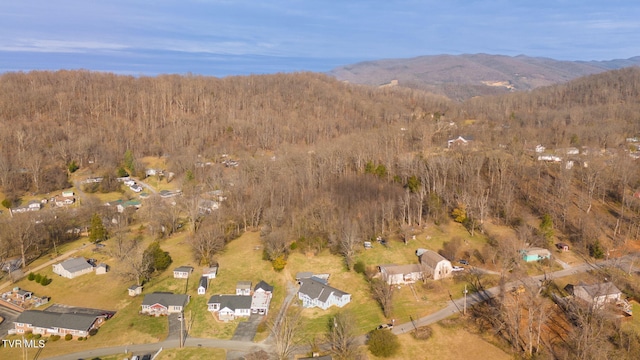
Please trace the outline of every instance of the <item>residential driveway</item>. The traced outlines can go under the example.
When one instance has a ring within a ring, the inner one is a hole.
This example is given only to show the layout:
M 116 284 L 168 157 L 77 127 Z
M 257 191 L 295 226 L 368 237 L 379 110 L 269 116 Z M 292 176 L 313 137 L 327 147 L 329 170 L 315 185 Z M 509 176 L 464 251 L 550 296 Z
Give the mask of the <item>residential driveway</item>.
M 0 316 L 4 319 L 0 325 L 0 338 L 2 338 L 8 334 L 8 330 L 14 328 L 14 322 L 17 318 L 19 314 L 18 312 L 12 309 L 7 308 L 3 306 L 0 306 Z
M 166 340 L 180 340 L 180 335 L 181 325 L 180 314 L 171 314 L 167 316 L 168 318 L 168 335 Z M 183 328 L 184 330 L 184 337 L 185 339 L 187 334 L 186 330 L 186 320 Z
M 240 341 L 253 341 L 257 331 L 257 327 L 260 322 L 264 317 L 264 315 L 255 314 L 251 314 L 248 320 L 243 322 L 240 322 L 231 340 Z

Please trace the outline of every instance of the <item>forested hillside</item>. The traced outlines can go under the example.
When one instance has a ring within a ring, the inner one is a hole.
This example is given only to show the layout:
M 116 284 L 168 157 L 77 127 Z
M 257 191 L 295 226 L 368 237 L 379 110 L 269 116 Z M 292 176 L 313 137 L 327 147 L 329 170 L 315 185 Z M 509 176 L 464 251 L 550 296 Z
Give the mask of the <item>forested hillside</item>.
M 342 66 L 332 70 L 328 73 L 340 80 L 348 81 L 355 84 L 378 86 L 394 82 L 397 86 L 419 89 L 445 95 L 453 100 L 464 100 L 476 96 L 485 96 L 493 94 L 504 94 L 515 91 L 525 91 L 540 87 L 563 83 L 580 77 L 638 65 L 640 57 L 606 61 L 561 61 L 548 58 L 530 57 L 522 55 L 513 57 L 501 55 L 479 54 L 462 54 L 460 55 L 434 55 L 403 59 L 389 59 L 370 61 Z
M 576 80 L 567 84 L 501 96 L 475 98 L 460 104 L 421 91 L 395 88 L 379 89 L 342 83 L 323 75 L 308 73 L 218 78 L 191 76 L 132 77 L 82 71 L 11 73 L 0 76 L 0 185 L 6 197 L 15 200 L 27 193 L 44 193 L 67 186 L 68 166 L 73 162 L 97 175 L 112 173 L 123 164 L 125 152 L 135 156 L 129 170 L 140 173 L 145 170 L 138 160 L 146 156 L 164 157 L 182 185 L 200 192 L 222 189 L 228 196 L 220 211 L 192 229 L 228 234 L 229 229 L 261 228 L 268 258 L 285 257 L 293 240 L 310 252 L 328 247 L 343 255 L 349 267 L 362 240 L 382 234 L 408 238 L 413 229 L 429 222 L 461 221 L 471 232 L 482 231 L 487 220 L 515 227 L 520 237 L 509 244 L 487 243 L 484 260 L 509 261 L 517 242 L 549 246 L 548 240 L 529 220 L 550 216 L 556 236 L 587 252 L 595 246 L 616 246 L 640 234 L 639 200 L 633 197 L 639 178 L 637 161 L 632 156 L 638 148 L 632 138 L 640 133 L 639 69 L 623 69 Z M 547 147 L 543 154 L 559 156 L 560 162 L 538 161 L 537 144 Z M 219 164 L 224 153 L 238 159 L 239 167 L 229 169 Z M 447 140 L 462 136 L 474 139 L 465 146 L 447 146 Z M 211 161 L 214 166 L 197 166 L 204 161 Z

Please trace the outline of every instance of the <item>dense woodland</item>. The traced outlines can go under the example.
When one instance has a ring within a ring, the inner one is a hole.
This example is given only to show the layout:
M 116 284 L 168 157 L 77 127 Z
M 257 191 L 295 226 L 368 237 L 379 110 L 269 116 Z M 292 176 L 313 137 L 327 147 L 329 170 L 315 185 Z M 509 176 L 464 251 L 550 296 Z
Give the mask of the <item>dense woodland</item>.
M 602 249 L 617 247 L 640 236 L 640 200 L 632 196 L 640 184 L 637 161 L 629 155 L 637 149 L 625 139 L 640 135 L 640 69 L 630 68 L 609 72 L 534 91 L 490 97 L 477 97 L 462 103 L 417 90 L 355 86 L 319 74 L 305 73 L 217 78 L 194 76 L 133 77 L 83 71 L 9 73 L 0 76 L 0 186 L 10 203 L 16 204 L 23 195 L 44 193 L 69 187 L 69 165 L 75 163 L 97 176 L 114 175 L 119 166 L 141 176 L 145 170 L 139 159 L 148 156 L 165 157 L 185 195 L 173 207 L 157 199 L 120 223 L 147 222 L 160 238 L 176 230 L 181 220 L 189 222 L 195 257 L 203 263 L 214 262 L 215 253 L 242 231 L 259 228 L 265 243 L 265 258 L 282 262 L 293 248 L 315 253 L 327 248 L 343 256 L 349 269 L 364 240 L 382 236 L 407 241 L 416 229 L 429 224 L 459 220 L 472 233 L 483 232 L 486 220 L 516 228 L 519 238 L 504 242 L 490 241 L 477 259 L 507 266 L 518 254 L 514 251 L 526 244 L 550 247 L 552 239 L 566 241 L 585 254 L 602 255 Z M 66 238 L 68 227 L 89 225 L 92 213 L 103 211 L 98 204 L 86 204 L 74 214 L 47 219 L 36 224 L 17 216 L 3 220 L 2 257 L 45 251 Z M 219 211 L 203 217 L 196 210 L 199 195 L 211 190 L 223 190 L 227 199 Z M 570 158 L 562 153 L 563 163 L 538 162 L 534 147 L 541 143 L 551 152 L 573 146 L 583 153 Z M 110 232 L 126 255 L 126 230 L 117 225 Z M 447 140 L 461 135 L 474 138 L 469 145 L 447 149 Z M 219 163 L 223 153 L 239 160 L 238 168 L 227 168 Z M 536 226 L 546 218 L 546 228 Z M 211 160 L 212 166 L 197 166 Z

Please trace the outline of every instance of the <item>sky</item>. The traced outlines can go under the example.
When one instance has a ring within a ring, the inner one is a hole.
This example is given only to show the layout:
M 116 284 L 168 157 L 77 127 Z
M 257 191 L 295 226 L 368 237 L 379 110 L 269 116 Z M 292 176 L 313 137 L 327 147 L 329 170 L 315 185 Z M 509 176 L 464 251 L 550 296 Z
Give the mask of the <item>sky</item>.
M 640 55 L 640 1 L 600 0 L 421 0 L 268 0 L 256 1 L 234 0 L 9 0 L 0 2 L 0 72 L 39 70 L 84 69 L 134 75 L 185 74 L 223 76 L 305 71 L 326 72 L 338 66 L 371 60 L 445 54 L 470 54 L 481 53 L 512 56 L 523 55 L 561 60 L 601 60 L 624 59 Z

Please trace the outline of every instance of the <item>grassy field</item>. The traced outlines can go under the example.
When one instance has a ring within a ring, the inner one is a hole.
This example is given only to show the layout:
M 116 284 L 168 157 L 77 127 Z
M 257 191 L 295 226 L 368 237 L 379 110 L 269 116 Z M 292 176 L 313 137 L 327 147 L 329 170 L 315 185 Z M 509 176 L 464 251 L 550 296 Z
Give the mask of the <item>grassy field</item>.
M 504 360 L 513 359 L 513 356 L 505 352 L 488 341 L 484 337 L 469 331 L 461 323 L 453 326 L 444 326 L 436 324 L 431 326 L 433 333 L 432 337 L 427 340 L 416 340 L 409 334 L 404 334 L 399 336 L 401 347 L 399 351 L 394 357 L 383 358 L 389 360 L 420 359 L 449 359 L 482 360 L 486 359 L 499 360 Z M 374 356 L 368 353 L 370 359 L 383 359 Z

